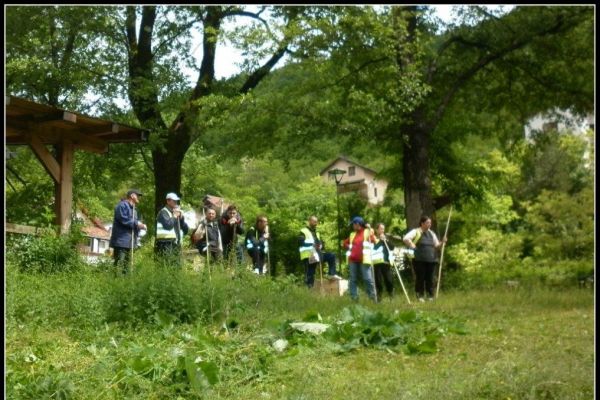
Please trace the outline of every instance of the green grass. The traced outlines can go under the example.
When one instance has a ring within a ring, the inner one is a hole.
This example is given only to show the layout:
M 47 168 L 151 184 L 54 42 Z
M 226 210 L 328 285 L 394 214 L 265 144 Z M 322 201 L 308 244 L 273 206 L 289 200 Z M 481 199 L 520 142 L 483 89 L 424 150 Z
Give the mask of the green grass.
M 434 354 L 408 354 L 403 347 L 364 347 L 339 355 L 325 339 L 299 336 L 286 351 L 278 353 L 270 345 L 282 335 L 280 329 L 287 320 L 299 321 L 308 315 L 320 315 L 325 322 L 332 322 L 342 309 L 353 304 L 348 298 L 325 297 L 305 289 L 290 279 L 271 280 L 244 273 L 233 276 L 227 273 L 199 274 L 190 271 L 172 272 L 179 277 L 170 282 L 168 275 L 152 274 L 152 269 L 145 270 L 148 275 L 130 280 L 161 291 L 199 290 L 197 296 L 180 297 L 194 307 L 215 308 L 210 312 L 201 313 L 193 323 L 181 323 L 162 317 L 154 321 L 131 319 L 109 322 L 115 302 L 111 296 L 122 295 L 124 283 L 103 272 L 50 275 L 23 274 L 8 266 L 6 276 L 6 398 L 140 399 L 193 398 L 228 399 L 589 399 L 594 396 L 594 296 L 590 289 L 551 289 L 542 287 L 442 292 L 437 302 L 408 305 L 402 295 L 375 305 L 361 299 L 361 305 L 390 317 L 414 308 L 434 325 L 443 320 L 460 321 L 468 333 L 460 335 L 449 332 L 439 338 Z M 161 305 L 135 293 L 130 296 L 159 309 Z M 136 291 L 135 284 L 127 290 Z

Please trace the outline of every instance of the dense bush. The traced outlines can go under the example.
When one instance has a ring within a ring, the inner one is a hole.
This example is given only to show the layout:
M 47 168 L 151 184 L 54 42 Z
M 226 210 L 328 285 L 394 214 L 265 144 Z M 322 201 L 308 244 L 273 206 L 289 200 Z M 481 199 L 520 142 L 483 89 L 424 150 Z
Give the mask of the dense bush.
M 594 268 L 592 260 L 550 260 L 536 261 L 530 257 L 515 263 L 498 265 L 468 271 L 463 270 L 445 271 L 441 283 L 443 287 L 461 289 L 490 288 L 496 286 L 508 286 L 506 285 L 565 287 L 581 286 L 581 282 L 588 284 L 585 280 L 594 275 Z
M 46 275 L 23 273 L 19 271 L 19 267 L 9 263 L 6 267 L 6 321 L 33 322 L 48 326 L 64 323 L 66 321 L 75 326 L 81 327 L 98 326 L 106 321 L 106 309 L 108 289 L 113 279 L 105 274 L 96 273 L 86 267 L 77 272 Z
M 27 235 L 15 238 L 10 243 L 10 250 L 7 254 L 7 258 L 18 266 L 21 271 L 26 272 L 52 273 L 61 272 L 70 272 L 78 270 L 84 265 L 83 261 L 77 250 L 77 244 L 81 241 L 81 236 L 77 234 L 64 235 L 58 236 L 52 232 L 39 237 L 35 237 Z M 74 233 L 78 229 L 73 229 Z
M 115 279 L 110 290 L 107 321 L 118 321 L 136 323 L 149 323 L 167 320 L 184 323 L 209 319 L 213 313 L 220 309 L 223 300 L 221 292 L 214 289 L 214 285 L 205 275 L 192 275 L 179 269 L 155 266 L 151 261 L 144 266 L 136 268 L 135 272 L 122 278 Z

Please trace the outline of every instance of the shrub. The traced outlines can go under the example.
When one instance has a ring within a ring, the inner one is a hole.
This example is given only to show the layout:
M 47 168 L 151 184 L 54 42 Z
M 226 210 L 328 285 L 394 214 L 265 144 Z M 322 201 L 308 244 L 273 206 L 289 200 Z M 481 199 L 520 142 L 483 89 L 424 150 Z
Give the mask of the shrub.
M 216 277 L 210 283 L 205 275 L 191 275 L 183 270 L 167 267 L 158 267 L 150 262 L 142 267 L 137 267 L 134 273 L 125 277 L 116 279 L 110 291 L 108 309 L 108 320 L 127 322 L 135 324 L 161 322 L 167 321 L 185 323 L 189 323 L 198 320 L 208 320 L 219 309 L 222 302 L 222 292 L 214 289 Z
M 112 279 L 104 274 L 95 274 L 84 268 L 75 273 L 59 273 L 48 276 L 44 275 L 24 273 L 20 272 L 19 267 L 9 263 L 6 268 L 6 322 L 18 321 L 50 326 L 67 322 L 77 327 L 93 327 L 103 323 L 106 319 L 106 301 L 107 289 L 111 283 Z
M 62 272 L 71 272 L 81 269 L 84 263 L 78 252 L 76 247 L 77 243 L 80 239 L 80 235 L 74 234 L 57 236 L 53 233 L 49 233 L 40 237 L 24 236 L 13 240 L 7 253 L 7 258 L 15 263 L 21 271 L 26 272 L 51 273 Z

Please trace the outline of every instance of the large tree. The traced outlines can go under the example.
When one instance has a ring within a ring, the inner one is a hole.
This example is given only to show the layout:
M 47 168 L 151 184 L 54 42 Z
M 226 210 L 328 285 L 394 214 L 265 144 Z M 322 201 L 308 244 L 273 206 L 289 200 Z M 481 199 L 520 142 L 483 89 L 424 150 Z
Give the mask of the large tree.
M 322 8 L 320 17 L 306 21 L 301 37 L 302 45 L 297 52 L 299 63 L 288 68 L 277 89 L 254 101 L 256 106 L 248 109 L 248 116 L 238 118 L 238 135 L 253 135 L 253 141 L 270 132 L 282 142 L 291 140 L 293 145 L 281 145 L 287 150 L 305 152 L 311 141 L 333 136 L 354 143 L 372 140 L 373 154 L 392 154 L 397 162 L 383 173 L 404 191 L 407 223 L 414 227 L 423 213 L 435 216 L 436 210 L 463 197 L 480 195 L 476 171 L 471 168 L 469 180 L 464 175 L 466 169 L 450 150 L 450 144 L 469 135 L 498 135 L 505 146 L 522 138 L 524 124 L 536 114 L 557 107 L 581 114 L 593 111 L 593 8 L 568 6 L 516 7 L 507 13 L 493 13 L 484 7 L 464 7 L 460 21 L 440 32 L 440 23 L 432 19 L 426 6 L 395 6 L 391 7 L 340 7 Z M 277 121 L 270 130 L 266 115 L 272 115 Z M 277 142 L 269 136 L 270 145 Z
M 196 123 L 202 110 L 202 99 L 218 94 L 215 77 L 215 57 L 222 33 L 222 25 L 229 18 L 240 16 L 256 19 L 267 25 L 260 15 L 265 9 L 252 13 L 235 6 L 215 6 L 188 8 L 186 15 L 190 26 L 196 22 L 202 25 L 202 44 L 203 54 L 201 64 L 195 84 L 174 118 L 170 121 L 166 121 L 161 110 L 159 81 L 156 77 L 156 50 L 153 46 L 160 37 L 164 41 L 159 46 L 168 44 L 167 39 L 157 33 L 158 17 L 166 18 L 166 9 L 161 14 L 160 7 L 151 6 L 135 7 L 131 6 L 126 9 L 125 31 L 126 29 L 129 79 L 129 87 L 128 96 L 135 114 L 142 125 L 153 130 L 160 139 L 152 152 L 152 163 L 155 180 L 155 209 L 163 206 L 165 193 L 172 191 L 179 192 L 181 185 L 181 167 L 186 153 L 194 141 L 202 134 L 200 125 Z M 282 29 L 280 37 L 274 41 L 271 56 L 261 65 L 249 72 L 236 90 L 236 94 L 244 94 L 255 88 L 285 54 L 291 38 L 288 30 Z M 283 28 L 290 28 L 294 23 L 301 12 L 300 8 L 291 7 L 272 11 L 285 22 Z M 138 25 L 138 16 L 142 17 Z M 173 35 L 181 34 L 176 31 Z

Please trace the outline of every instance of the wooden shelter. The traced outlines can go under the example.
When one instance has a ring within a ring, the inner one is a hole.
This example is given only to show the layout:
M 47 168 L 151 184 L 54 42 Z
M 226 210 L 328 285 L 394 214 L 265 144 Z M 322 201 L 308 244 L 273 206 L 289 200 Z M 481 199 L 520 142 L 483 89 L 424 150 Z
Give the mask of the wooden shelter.
M 107 152 L 110 143 L 128 143 L 139 142 L 147 140 L 147 132 L 143 130 L 101 119 L 91 117 L 12 96 L 5 96 L 5 145 L 28 145 L 33 151 L 55 183 L 55 203 L 56 221 L 61 233 L 65 233 L 69 231 L 72 205 L 72 186 L 73 160 L 74 150 L 78 149 L 101 154 Z M 55 150 L 55 156 L 48 150 L 47 145 L 52 145 Z

